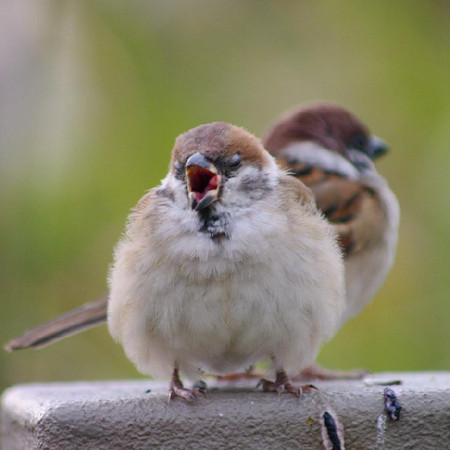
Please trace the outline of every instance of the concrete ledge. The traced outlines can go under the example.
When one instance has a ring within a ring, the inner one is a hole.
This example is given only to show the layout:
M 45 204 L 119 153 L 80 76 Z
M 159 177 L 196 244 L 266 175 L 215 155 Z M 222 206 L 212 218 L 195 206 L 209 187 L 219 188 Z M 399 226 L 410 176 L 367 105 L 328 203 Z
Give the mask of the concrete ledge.
M 249 384 L 231 387 L 220 383 L 210 389 L 209 398 L 202 398 L 195 404 L 188 404 L 178 399 L 167 403 L 167 384 L 143 380 L 131 381 L 59 383 L 18 385 L 5 391 L 2 397 L 1 431 L 3 450 L 42 448 L 124 449 L 129 448 L 193 448 L 200 449 L 223 448 L 291 448 L 314 449 L 332 448 L 332 439 L 338 449 L 337 442 L 324 426 L 324 413 L 328 412 L 336 423 L 337 432 L 343 448 L 361 449 L 374 448 L 391 449 L 406 448 L 434 449 L 450 447 L 450 373 L 387 373 L 377 375 L 363 381 L 339 381 L 314 383 L 320 390 L 305 394 L 300 400 L 290 395 L 255 392 Z M 401 380 L 402 385 L 391 385 L 402 407 L 399 421 L 391 421 L 386 414 L 383 394 L 385 386 L 370 383 Z

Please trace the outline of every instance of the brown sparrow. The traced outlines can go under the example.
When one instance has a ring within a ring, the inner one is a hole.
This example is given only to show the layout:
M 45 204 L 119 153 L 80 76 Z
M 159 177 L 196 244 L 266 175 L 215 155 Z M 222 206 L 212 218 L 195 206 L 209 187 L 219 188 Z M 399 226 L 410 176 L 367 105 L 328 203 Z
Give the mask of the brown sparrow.
M 341 322 L 345 307 L 343 265 L 334 230 L 316 208 L 311 191 L 279 167 L 257 139 L 244 130 L 226 123 L 215 123 L 200 126 L 178 137 L 173 150 L 169 173 L 159 187 L 153 189 L 139 201 L 129 218 L 124 236 L 116 247 L 113 265 L 110 272 L 107 311 L 108 328 L 114 339 L 122 344 L 126 354 L 142 373 L 168 377 L 171 373 L 170 395 L 193 400 L 200 391 L 184 388 L 178 372 L 189 378 L 197 378 L 199 370 L 217 373 L 227 373 L 244 368 L 261 360 L 271 359 L 276 373 L 276 381 L 262 380 L 263 390 L 285 391 L 299 395 L 300 391 L 291 383 L 288 374 L 295 374 L 313 362 L 322 343 L 333 336 Z M 53 320 L 53 334 L 41 332 L 31 338 L 26 335 L 10 343 L 8 349 L 19 348 L 34 339 L 38 346 L 60 337 L 71 320 L 67 315 L 64 326 Z M 97 304 L 85 306 L 84 314 L 78 310 L 78 321 L 72 324 L 71 332 L 85 327 L 91 307 L 94 322 L 101 322 L 105 299 L 98 299 Z
M 287 113 L 272 125 L 263 140 L 263 145 L 290 174 L 304 183 L 312 190 L 318 207 L 336 230 L 344 257 L 347 304 L 341 320 L 341 325 L 359 313 L 372 299 L 385 280 L 394 260 L 398 238 L 399 206 L 396 198 L 383 177 L 377 173 L 373 161 L 387 151 L 387 146 L 382 140 L 370 134 L 368 128 L 354 115 L 342 107 L 331 103 L 313 103 Z

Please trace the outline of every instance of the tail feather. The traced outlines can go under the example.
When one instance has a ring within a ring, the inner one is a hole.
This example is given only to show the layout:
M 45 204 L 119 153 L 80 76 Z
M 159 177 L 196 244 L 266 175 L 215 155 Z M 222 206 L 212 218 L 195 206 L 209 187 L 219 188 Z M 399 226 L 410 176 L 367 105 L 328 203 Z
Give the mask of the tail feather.
M 12 340 L 5 345 L 5 349 L 10 352 L 16 350 L 31 348 L 39 349 L 54 342 L 78 333 L 82 331 L 106 322 L 107 312 L 108 293 L 104 293 L 101 297 L 78 308 L 62 315 L 50 321 L 28 331 L 22 335 Z

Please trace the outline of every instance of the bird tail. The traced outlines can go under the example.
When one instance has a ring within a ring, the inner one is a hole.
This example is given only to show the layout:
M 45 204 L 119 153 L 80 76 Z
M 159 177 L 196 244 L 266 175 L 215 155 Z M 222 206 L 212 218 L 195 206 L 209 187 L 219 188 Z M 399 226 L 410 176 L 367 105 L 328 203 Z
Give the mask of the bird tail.
M 22 349 L 31 348 L 39 349 L 61 339 L 65 338 L 106 322 L 107 314 L 108 293 L 104 293 L 101 297 L 78 308 L 30 330 L 7 343 L 4 348 L 9 352 Z

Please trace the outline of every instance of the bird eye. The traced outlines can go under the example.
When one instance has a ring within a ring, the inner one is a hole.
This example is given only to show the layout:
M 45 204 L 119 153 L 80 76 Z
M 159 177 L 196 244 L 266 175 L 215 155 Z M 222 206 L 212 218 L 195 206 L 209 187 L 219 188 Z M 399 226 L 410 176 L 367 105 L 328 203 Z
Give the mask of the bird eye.
M 232 169 L 237 169 L 241 164 L 241 158 L 240 154 L 236 153 L 230 159 L 228 163 L 229 167 Z
M 368 141 L 366 137 L 365 136 L 361 134 L 356 134 L 358 135 L 354 135 L 351 140 L 351 147 L 358 150 L 364 151 Z
M 184 169 L 183 164 L 178 161 L 175 161 L 174 164 L 175 177 L 179 179 L 182 179 L 184 176 Z

